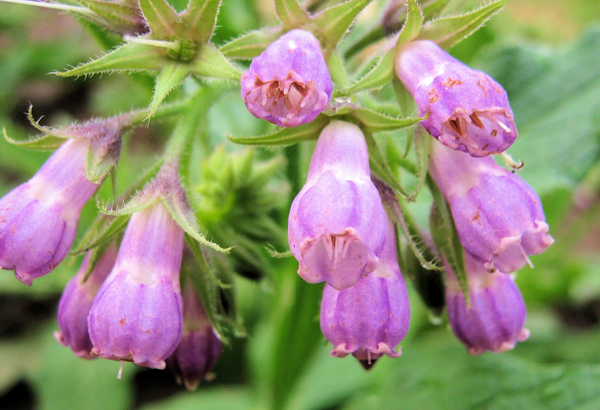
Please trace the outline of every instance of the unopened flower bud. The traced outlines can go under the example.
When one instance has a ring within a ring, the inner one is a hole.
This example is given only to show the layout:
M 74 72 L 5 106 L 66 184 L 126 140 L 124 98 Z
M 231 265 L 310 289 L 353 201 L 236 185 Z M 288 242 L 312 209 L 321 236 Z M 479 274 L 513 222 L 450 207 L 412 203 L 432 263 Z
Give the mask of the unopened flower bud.
M 93 344 L 92 355 L 110 359 L 131 361 L 136 365 L 162 369 L 165 365 L 165 359 L 172 354 L 180 340 L 182 328 L 182 299 L 179 280 L 179 274 L 182 258 L 184 237 L 182 228 L 177 224 L 161 201 L 157 201 L 146 209 L 133 214 L 124 235 L 114 268 L 99 290 L 93 303 L 88 318 L 89 333 Z
M 487 351 L 498 353 L 513 349 L 517 342 L 526 340 L 529 336 L 529 331 L 523 327 L 526 317 L 526 307 L 521 294 L 512 277 L 501 272 L 489 273 L 482 264 L 465 254 L 466 273 L 469 285 L 469 307 L 467 304 L 458 282 L 451 270 L 447 267 L 447 278 L 446 303 L 450 324 L 454 333 L 461 342 L 466 345 L 470 354 L 477 355 Z
M 378 358 L 385 354 L 391 357 L 398 357 L 402 353 L 394 350 L 408 332 L 410 317 L 410 308 L 407 290 L 398 263 L 396 245 L 395 228 L 393 223 L 388 222 L 388 233 L 378 268 L 367 276 L 361 278 L 356 285 L 341 291 L 326 285 L 323 296 L 320 321 L 323 334 L 335 346 L 331 351 L 331 356 L 343 357 L 350 353 L 355 356 L 368 370 Z
M 173 371 L 181 383 L 182 380 L 188 390 L 195 389 L 213 368 L 219 360 L 222 350 L 221 339 L 213 327 L 200 298 L 192 282 L 188 279 L 183 294 L 183 329 L 180 342 L 173 354 L 165 362 Z
M 88 331 L 87 317 L 94 298 L 101 284 L 111 271 L 114 265 L 117 253 L 115 245 L 111 245 L 105 252 L 87 278 L 85 276 L 90 260 L 90 253 L 87 254 L 81 267 L 78 272 L 68 283 L 60 299 L 58 310 L 58 322 L 61 332 L 55 332 L 55 337 L 62 345 L 70 347 L 77 356 L 87 359 L 92 359 L 90 352 L 93 348 Z
M 503 272 L 509 273 L 521 268 L 530 262 L 528 256 L 541 253 L 554 242 L 549 233 L 540 198 L 530 186 L 518 176 L 496 164 L 492 158 L 474 158 L 446 147 L 434 141 L 431 147 L 429 171 L 450 206 L 460 241 L 466 252 L 485 265 L 488 270 L 498 269 Z
M 478 157 L 501 153 L 511 146 L 517 137 L 517 132 L 512 111 L 509 105 L 506 92 L 500 85 L 485 73 L 470 68 L 447 53 L 434 42 L 426 40 L 418 40 L 401 47 L 395 62 L 396 74 L 414 98 L 422 116 L 428 116 L 421 124 L 431 135 L 450 148 L 469 153 L 471 156 Z
M 250 67 L 241 77 L 241 94 L 249 111 L 255 116 L 283 127 L 292 127 L 311 122 L 326 107 L 330 100 L 333 86 L 329 72 L 322 53 L 319 41 L 309 32 L 296 29 L 287 33 L 274 42 L 259 56 L 253 60 Z
M 298 274 L 309 283 L 327 282 L 331 286 L 339 290 L 355 285 L 362 276 L 373 271 L 378 265 L 378 258 L 383 248 L 386 232 L 386 218 L 380 196 L 370 178 L 368 151 L 364 135 L 356 125 L 336 120 L 323 129 L 313 154 L 306 184 L 292 203 L 288 225 L 288 239 L 292 253 L 300 263 Z
M 14 270 L 16 278 L 29 286 L 35 278 L 43 276 L 55 268 L 65 257 L 74 241 L 81 210 L 95 192 L 99 185 L 90 181 L 86 175 L 86 158 L 90 141 L 83 138 L 75 138 L 67 141 L 50 157 L 32 179 L 16 188 L 0 199 L 0 268 Z

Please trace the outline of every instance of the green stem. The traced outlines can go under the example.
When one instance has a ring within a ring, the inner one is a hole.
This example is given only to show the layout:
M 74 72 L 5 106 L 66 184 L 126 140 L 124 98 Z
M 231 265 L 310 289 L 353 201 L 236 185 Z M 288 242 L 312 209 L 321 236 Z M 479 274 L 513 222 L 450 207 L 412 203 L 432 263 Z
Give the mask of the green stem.
M 0 2 L 4 2 L 18 4 L 27 5 L 45 8 L 52 9 L 62 10 L 64 11 L 90 15 L 96 15 L 93 11 L 85 7 L 62 4 L 49 3 L 30 0 L 0 0 Z
M 182 115 L 166 147 L 164 156 L 165 162 L 181 164 L 184 172 L 182 178 L 185 185 L 187 178 L 187 170 L 191 152 L 191 148 L 196 138 L 200 138 L 203 150 L 203 155 L 208 156 L 212 151 L 212 144 L 208 132 L 208 118 L 207 114 L 212 105 L 216 102 L 221 94 L 230 85 L 217 83 L 211 86 L 201 86 L 189 99 L 181 104 L 185 107 L 179 111 Z M 163 116 L 165 116 L 171 112 L 171 109 L 165 109 Z M 172 107 L 172 111 L 174 114 L 179 107 Z

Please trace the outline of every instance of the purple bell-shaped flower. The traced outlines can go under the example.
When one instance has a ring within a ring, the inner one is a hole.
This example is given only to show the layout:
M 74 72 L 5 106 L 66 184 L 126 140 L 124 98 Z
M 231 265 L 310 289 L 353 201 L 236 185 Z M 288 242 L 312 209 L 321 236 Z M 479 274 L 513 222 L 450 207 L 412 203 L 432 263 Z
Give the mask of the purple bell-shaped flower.
M 292 253 L 300 263 L 298 274 L 309 283 L 327 282 L 331 286 L 339 290 L 355 285 L 362 275 L 372 272 L 376 267 L 385 241 L 386 219 L 380 196 L 370 178 L 368 152 L 364 134 L 355 124 L 335 120 L 322 130 L 313 155 L 306 184 L 292 203 L 288 225 L 288 239 Z
M 549 227 L 546 222 L 540 199 L 533 189 L 517 175 L 496 164 L 493 158 L 474 158 L 446 147 L 439 143 L 432 141 L 429 171 L 450 206 L 459 238 L 466 252 L 482 263 L 490 271 L 497 269 L 503 272 L 509 273 L 519 269 L 530 263 L 528 255 L 540 254 L 554 242 L 548 231 Z
M 523 327 L 526 317 L 526 307 L 521 294 L 511 275 L 500 272 L 489 273 L 482 264 L 465 254 L 465 264 L 469 287 L 469 304 L 468 308 L 459 284 L 452 271 L 447 266 L 446 295 L 446 303 L 449 320 L 453 331 L 459 340 L 466 345 L 470 354 L 477 355 L 487 351 L 498 353 L 513 349 L 516 343 L 525 340 L 529 337 L 529 331 Z
M 328 104 L 332 95 L 333 86 L 329 72 L 322 53 L 319 41 L 308 31 L 295 29 L 290 31 L 268 46 L 264 52 L 253 60 L 249 69 L 241 76 L 241 94 L 249 111 L 255 116 L 283 127 L 292 127 L 311 122 Z
M 100 288 L 93 302 L 88 318 L 89 333 L 93 344 L 92 355 L 110 359 L 130 361 L 137 365 L 161 369 L 165 368 L 165 359 L 171 355 L 179 343 L 182 330 L 182 299 L 179 278 L 183 250 L 184 236 L 182 229 L 171 216 L 162 201 L 158 200 L 143 210 L 133 214 L 125 232 L 113 270 Z
M 55 333 L 56 340 L 63 345 L 70 347 L 76 356 L 87 359 L 92 359 L 90 353 L 93 347 L 89 336 L 87 316 L 97 291 L 114 266 L 117 254 L 116 246 L 111 245 L 104 253 L 88 277 L 84 278 L 89 265 L 90 253 L 87 254 L 79 271 L 68 283 L 60 299 L 58 310 L 58 323 L 61 331 Z
M 220 358 L 222 351 L 221 339 L 213 327 L 200 298 L 192 282 L 188 279 L 184 289 L 183 298 L 183 330 L 179 344 L 171 356 L 166 360 L 167 366 L 173 370 L 179 380 L 183 382 L 188 390 L 195 389 L 214 367 Z
M 406 44 L 400 49 L 395 62 L 396 74 L 414 98 L 419 108 L 421 116 L 428 115 L 421 124 L 431 135 L 450 148 L 469 153 L 473 157 L 480 157 L 503 152 L 517 139 L 517 132 L 512 111 L 509 105 L 506 92 L 498 83 L 485 73 L 470 68 L 450 55 L 435 43 L 427 40 L 420 40 Z
M 100 185 L 89 180 L 86 175 L 86 158 L 90 141 L 83 138 L 75 138 L 67 141 L 55 152 L 29 181 L 19 186 L 0 199 L 0 268 L 14 270 L 16 278 L 30 286 L 33 280 L 46 274 L 55 268 L 66 256 L 74 241 L 81 210 Z
M 320 319 L 321 329 L 326 338 L 335 346 L 331 351 L 331 356 L 340 357 L 352 354 L 367 368 L 371 367 L 378 358 L 385 354 L 391 357 L 398 357 L 402 353 L 394 350 L 408 332 L 410 317 L 410 308 L 406 286 L 398 264 L 395 227 L 393 223 L 388 221 L 387 235 L 384 249 L 381 255 L 378 268 L 370 274 L 361 278 L 355 286 L 342 290 L 337 290 L 326 284 L 323 296 Z

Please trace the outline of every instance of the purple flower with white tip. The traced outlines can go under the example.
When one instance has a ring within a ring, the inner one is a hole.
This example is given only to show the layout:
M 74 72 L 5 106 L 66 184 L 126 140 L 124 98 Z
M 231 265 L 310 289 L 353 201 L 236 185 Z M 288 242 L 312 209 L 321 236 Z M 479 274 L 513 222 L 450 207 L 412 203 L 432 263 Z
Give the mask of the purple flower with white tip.
M 487 351 L 498 353 L 513 349 L 517 342 L 524 341 L 529 338 L 529 331 L 523 327 L 526 317 L 526 307 L 521 294 L 512 277 L 501 272 L 489 273 L 482 264 L 465 254 L 465 264 L 469 287 L 469 304 L 468 308 L 458 281 L 447 265 L 446 296 L 446 303 L 450 324 L 454 333 L 461 342 L 466 345 L 470 354 L 477 355 Z
M 91 355 L 110 359 L 130 361 L 137 365 L 161 369 L 165 368 L 165 359 L 171 355 L 179 343 L 182 330 L 182 299 L 179 280 L 184 238 L 183 230 L 171 216 L 163 203 L 159 200 L 143 210 L 133 214 L 125 232 L 113 270 L 100 288 L 93 302 L 88 318 L 89 332 L 93 347 Z
M 517 175 L 497 165 L 492 158 L 474 158 L 446 147 L 434 141 L 431 148 L 429 171 L 450 207 L 460 241 L 466 252 L 482 263 L 490 271 L 497 269 L 508 274 L 530 264 L 529 255 L 541 254 L 554 241 L 548 233 L 548 228 L 540 199 L 533 189 Z
M 485 73 L 470 68 L 454 58 L 432 41 L 420 40 L 409 43 L 400 49 L 395 62 L 395 70 L 398 77 L 413 96 L 419 108 L 421 116 L 428 115 L 422 124 L 429 133 L 443 144 L 453 149 L 466 152 L 475 157 L 480 157 L 503 152 L 517 139 L 517 132 L 512 111 L 509 105 L 506 92 L 498 83 Z
M 220 358 L 222 351 L 221 339 L 213 327 L 200 298 L 192 282 L 188 279 L 184 289 L 183 298 L 183 330 L 179 344 L 171 356 L 166 360 L 167 366 L 173 370 L 179 381 L 184 383 L 188 390 L 194 390 L 214 367 Z
M 81 210 L 100 185 L 91 181 L 86 177 L 86 158 L 90 141 L 84 138 L 75 138 L 67 141 L 55 152 L 29 181 L 19 186 L 0 199 L 0 268 L 14 270 L 16 278 L 30 286 L 33 280 L 50 272 L 65 258 L 74 241 Z
M 292 127 L 310 122 L 321 112 L 325 109 L 331 98 L 333 86 L 329 72 L 322 53 L 319 41 L 309 32 L 296 29 L 290 31 L 268 46 L 264 52 L 253 60 L 249 69 L 241 76 L 241 94 L 249 111 L 256 117 L 263 119 L 283 127 Z
M 92 360 L 90 353 L 93 347 L 88 331 L 87 317 L 94 298 L 101 284 L 111 271 L 114 265 L 117 253 L 116 247 L 112 244 L 104 253 L 87 278 L 85 276 L 90 260 L 90 253 L 87 254 L 79 271 L 68 283 L 60 299 L 58 310 L 58 322 L 61 332 L 55 332 L 55 336 L 58 342 L 71 348 L 74 353 L 79 357 Z
M 402 352 L 394 350 L 408 332 L 410 317 L 410 309 L 407 290 L 398 263 L 396 245 L 395 228 L 393 222 L 388 222 L 388 231 L 384 249 L 381 255 L 378 268 L 369 275 L 361 278 L 357 284 L 352 287 L 339 291 L 327 285 L 324 291 L 320 319 L 321 329 L 326 338 L 335 346 L 330 353 L 332 357 L 344 357 L 348 354 L 354 355 L 368 370 L 378 358 L 385 354 L 391 357 L 398 357 Z
M 355 285 L 362 276 L 376 269 L 384 244 L 386 232 L 386 218 L 380 196 L 370 178 L 368 152 L 364 134 L 355 124 L 334 120 L 322 131 L 313 154 L 306 184 L 293 201 L 288 222 L 288 239 L 292 253 L 300 263 L 298 274 L 309 283 L 326 282 L 336 289 L 341 290 Z

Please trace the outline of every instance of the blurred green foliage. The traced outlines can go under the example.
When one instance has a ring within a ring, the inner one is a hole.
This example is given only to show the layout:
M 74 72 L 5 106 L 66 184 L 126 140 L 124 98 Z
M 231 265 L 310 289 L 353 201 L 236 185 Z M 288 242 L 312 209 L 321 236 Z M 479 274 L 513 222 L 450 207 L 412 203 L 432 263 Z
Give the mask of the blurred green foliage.
M 29 325 L 25 318 L 15 331 L 0 327 L 0 396 L 9 392 L 20 381 L 26 381 L 33 394 L 34 408 L 45 409 L 201 409 L 487 409 L 599 409 L 600 405 L 600 180 L 594 176 L 600 160 L 600 10 L 597 0 L 510 0 L 507 7 L 479 32 L 451 50 L 457 57 L 491 74 L 507 89 L 521 135 L 509 153 L 526 164 L 520 175 L 540 192 L 556 244 L 543 255 L 532 258 L 536 269 L 522 271 L 517 278 L 530 311 L 527 326 L 533 335 L 511 352 L 470 357 L 445 326 L 434 327 L 415 292 L 411 292 L 412 322 L 408 338 L 402 343 L 404 355 L 395 361 L 384 357 L 368 374 L 353 358 L 328 358 L 329 347 L 319 331 L 318 315 L 321 286 L 304 284 L 295 274 L 296 262 L 290 259 L 272 260 L 273 282 L 263 286 L 236 277 L 240 312 L 250 337 L 236 340 L 226 349 L 215 371 L 217 377 L 194 392 L 169 387 L 163 396 L 152 395 L 153 384 L 143 385 L 141 374 L 149 373 L 126 363 L 122 380 L 116 380 L 119 363 L 107 361 L 85 362 L 54 341 L 55 319 Z M 54 124 L 112 114 L 149 105 L 153 86 L 147 77 L 115 75 L 89 79 L 60 79 L 46 74 L 73 66 L 103 51 L 70 15 L 3 3 L 0 20 L 0 122 L 11 136 L 24 138 L 34 130 L 26 126 L 24 113 L 32 102 L 35 115 L 45 115 L 44 124 Z M 267 126 L 247 113 L 236 90 L 224 93 L 212 106 L 207 131 L 210 143 L 232 151 L 239 148 L 224 142 L 227 134 L 249 136 L 266 132 Z M 219 45 L 251 29 L 275 23 L 271 0 L 224 0 L 214 41 Z M 28 289 L 14 279 L 11 272 L 0 271 L 0 301 L 11 297 L 44 302 L 45 309 L 53 309 L 63 287 L 78 267 L 78 258 L 72 258 Z M 2 139 L 0 143 L 0 196 L 31 176 L 49 155 L 15 148 Z M 131 138 L 119 167 L 117 186 L 121 193 L 145 167 L 140 158 L 151 156 L 165 143 L 159 129 L 143 130 Z M 379 0 L 364 12 L 342 49 L 378 19 L 385 2 Z M 306 166 L 311 144 L 304 144 L 285 150 L 299 170 Z M 1 303 L 0 321 L 24 317 L 18 306 Z M 95 217 L 94 203 L 88 204 L 82 214 L 80 235 Z M 190 174 L 200 175 L 200 164 L 191 153 Z M 105 184 L 98 199 L 110 198 L 111 184 Z M 293 189 L 304 173 L 290 172 Z M 274 153 L 257 151 L 254 155 L 268 158 Z M 186 1 L 172 1 L 180 11 Z

